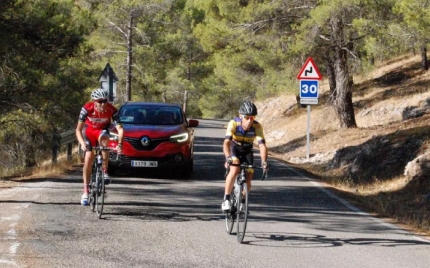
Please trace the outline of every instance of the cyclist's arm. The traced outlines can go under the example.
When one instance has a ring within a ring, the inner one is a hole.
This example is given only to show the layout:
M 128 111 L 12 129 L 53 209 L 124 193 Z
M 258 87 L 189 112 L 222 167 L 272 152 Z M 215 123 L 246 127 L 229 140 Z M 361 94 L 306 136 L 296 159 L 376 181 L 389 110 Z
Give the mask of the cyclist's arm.
M 86 146 L 85 141 L 83 137 L 82 131 L 83 131 L 85 124 L 85 122 L 88 116 L 88 111 L 89 107 L 87 102 L 81 109 L 79 116 L 78 121 L 75 132 L 77 139 L 80 145 L 82 150 L 86 150 Z
M 121 121 L 117 110 L 113 116 L 112 115 L 112 120 L 115 124 L 115 126 L 118 132 L 118 144 L 116 150 L 117 148 L 117 150 L 119 154 L 122 150 L 122 148 L 124 132 Z
M 231 157 L 230 147 L 231 141 L 230 139 L 225 139 L 223 145 L 223 152 L 225 156 L 226 159 L 230 157 Z
M 260 145 L 259 143 L 260 154 L 262 162 L 267 162 L 268 151 L 267 147 L 265 143 L 261 143 Z
M 267 163 L 268 151 L 267 147 L 265 143 L 265 136 L 264 138 L 263 128 L 261 124 L 258 124 L 256 127 L 256 135 L 257 142 L 259 146 L 261 159 L 262 160 L 262 164 L 265 163 Z
M 82 132 L 85 124 L 84 122 L 78 121 L 75 131 L 76 139 L 77 137 L 78 142 L 83 150 L 87 149 L 86 148 L 86 147 Z
M 116 128 L 118 132 L 118 143 L 121 144 L 123 143 L 123 139 L 124 131 L 122 125 L 118 124 L 117 123 Z
M 223 152 L 225 156 L 226 159 L 232 156 L 230 151 L 231 145 L 231 140 L 235 129 L 234 120 L 231 120 L 228 125 L 227 128 L 223 145 Z

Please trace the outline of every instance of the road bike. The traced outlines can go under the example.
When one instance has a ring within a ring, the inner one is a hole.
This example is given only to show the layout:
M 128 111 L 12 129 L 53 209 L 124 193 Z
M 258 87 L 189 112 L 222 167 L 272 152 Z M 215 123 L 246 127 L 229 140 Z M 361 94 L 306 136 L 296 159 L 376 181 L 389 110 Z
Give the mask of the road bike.
M 264 168 L 252 166 L 247 163 L 241 163 L 240 166 L 240 172 L 235 179 L 234 186 L 230 194 L 231 210 L 225 213 L 225 225 L 227 233 L 230 234 L 232 233 L 235 220 L 236 218 L 237 226 L 237 242 L 242 243 L 244 238 L 247 224 L 248 217 L 249 199 L 249 191 L 246 183 L 247 171 L 248 168 L 258 169 L 262 169 Z M 267 179 L 267 171 L 262 174 L 261 180 Z M 227 176 L 229 169 L 227 169 L 225 176 Z
M 89 186 L 90 193 L 89 194 L 89 202 L 90 208 L 93 212 L 96 211 L 99 219 L 101 218 L 103 210 L 105 195 L 105 184 L 102 167 L 103 161 L 102 151 L 110 151 L 111 149 L 107 147 L 97 146 L 92 148 L 95 152 L 95 156 L 93 161 L 92 168 L 91 178 Z

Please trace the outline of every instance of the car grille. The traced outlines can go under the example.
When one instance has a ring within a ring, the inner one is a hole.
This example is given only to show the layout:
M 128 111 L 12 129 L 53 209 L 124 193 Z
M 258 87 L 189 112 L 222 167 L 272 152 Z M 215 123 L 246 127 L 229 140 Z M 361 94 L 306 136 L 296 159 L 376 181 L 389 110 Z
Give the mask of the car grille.
M 158 145 L 164 142 L 170 141 L 170 139 L 168 138 L 152 139 L 151 138 L 149 143 L 147 146 L 143 146 L 142 141 L 141 143 L 141 138 L 135 138 L 125 137 L 124 140 L 130 143 L 136 150 L 147 151 L 151 151 L 155 149 Z
M 160 163 L 163 162 L 171 160 L 173 160 L 176 155 L 177 154 L 170 154 L 163 157 L 141 157 L 122 155 L 123 154 L 118 155 L 115 153 L 110 153 L 109 158 L 110 160 L 114 161 L 118 161 L 122 163 L 127 163 L 129 166 L 132 160 L 143 161 L 159 161 Z

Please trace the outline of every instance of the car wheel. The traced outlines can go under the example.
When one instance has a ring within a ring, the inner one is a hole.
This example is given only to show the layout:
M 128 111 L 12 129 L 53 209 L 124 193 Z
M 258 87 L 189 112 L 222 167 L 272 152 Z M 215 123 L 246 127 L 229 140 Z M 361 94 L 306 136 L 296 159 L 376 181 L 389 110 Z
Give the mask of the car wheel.
M 110 165 L 108 167 L 108 174 L 109 176 L 113 176 L 116 175 L 116 169 Z
M 193 171 L 193 162 L 191 162 L 191 163 L 180 171 L 180 174 L 181 178 L 185 179 L 189 179 L 191 175 L 191 174 Z

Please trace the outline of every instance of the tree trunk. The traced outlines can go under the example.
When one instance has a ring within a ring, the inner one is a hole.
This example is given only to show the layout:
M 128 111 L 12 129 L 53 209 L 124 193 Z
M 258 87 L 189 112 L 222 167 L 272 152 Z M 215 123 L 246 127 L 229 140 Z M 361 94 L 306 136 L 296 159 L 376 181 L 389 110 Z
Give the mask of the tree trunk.
M 124 101 L 130 101 L 132 100 L 131 95 L 131 88 L 132 68 L 132 39 L 133 15 L 130 15 L 129 23 L 127 27 L 127 50 L 126 75 L 126 100 Z
M 346 44 L 343 31 L 344 27 L 342 20 L 338 17 L 334 16 L 330 20 L 332 40 L 335 44 L 333 48 L 334 50 L 334 70 L 336 87 L 335 90 L 336 98 L 334 102 L 335 109 L 340 122 L 340 126 L 343 128 L 350 128 L 357 127 L 354 112 L 352 100 L 352 94 L 351 90 L 352 84 L 350 83 L 349 72 L 347 61 L 347 53 L 344 48 Z
M 183 104 L 184 102 L 183 106 L 183 110 L 186 115 L 187 110 L 188 96 L 188 92 L 186 89 L 184 93 L 184 97 Z
M 411 53 L 414 57 L 416 55 L 416 51 L 415 48 L 416 42 L 415 38 L 411 38 L 410 40 L 411 44 L 410 42 L 411 52 Z
M 23 151 L 24 163 L 25 167 L 32 167 L 36 166 L 36 158 L 35 149 L 32 145 L 26 144 L 24 144 L 25 149 L 23 149 Z M 33 130 L 32 132 L 31 130 L 30 139 L 32 141 L 36 140 L 36 136 Z
M 429 66 L 427 56 L 427 49 L 425 44 L 424 43 L 421 47 L 421 61 L 423 70 L 428 70 L 429 68 Z
M 332 60 L 329 55 L 326 59 L 326 64 L 328 80 L 330 93 L 329 102 L 333 104 L 336 99 L 336 90 L 335 92 L 336 87 L 335 72 Z

